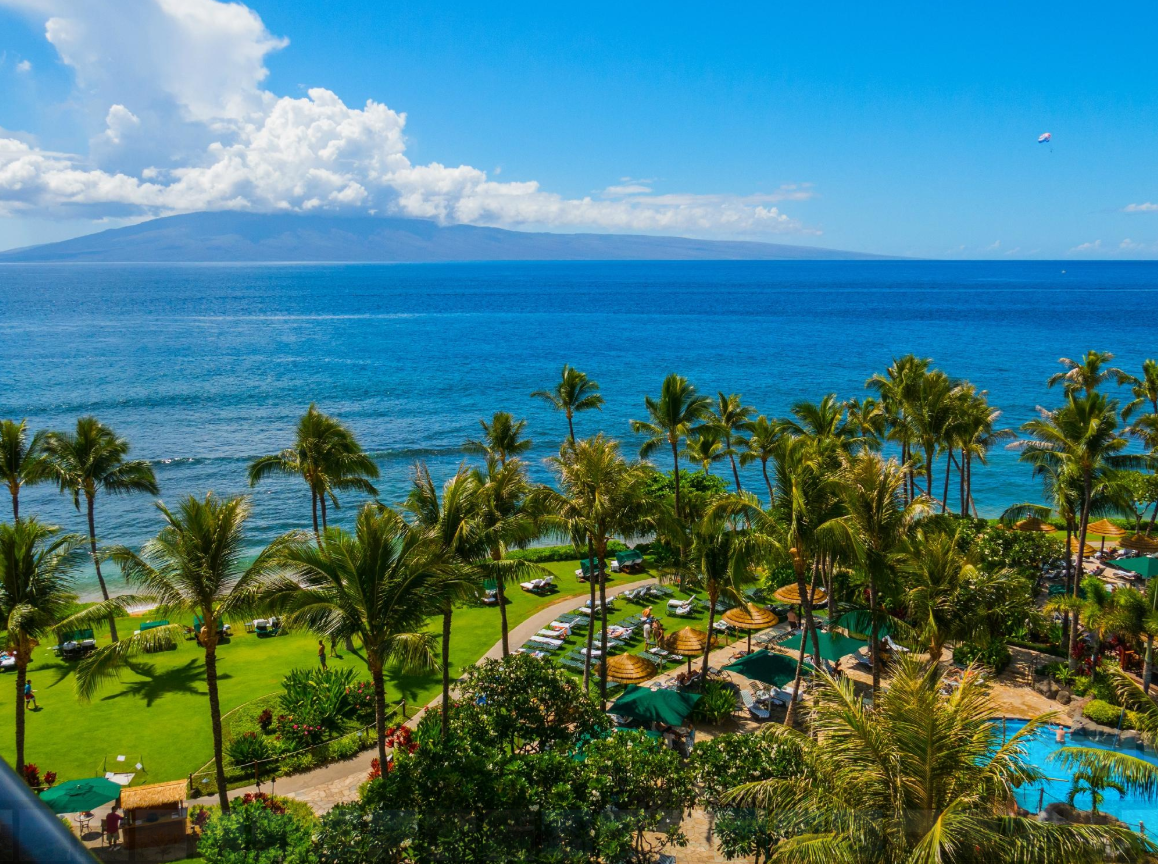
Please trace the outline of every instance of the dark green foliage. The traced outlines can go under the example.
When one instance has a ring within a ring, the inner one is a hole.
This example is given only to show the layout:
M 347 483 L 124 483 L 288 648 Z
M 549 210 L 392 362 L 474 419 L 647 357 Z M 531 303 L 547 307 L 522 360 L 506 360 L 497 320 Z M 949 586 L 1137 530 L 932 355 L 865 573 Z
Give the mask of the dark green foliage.
M 259 732 L 246 732 L 228 742 L 226 749 L 228 757 L 234 766 L 246 766 L 271 758 L 271 747 L 266 737 Z
M 1105 726 L 1117 728 L 1121 722 L 1121 729 L 1133 729 L 1136 716 L 1134 711 L 1126 711 L 1124 717 L 1121 707 L 1095 697 L 1087 703 L 1083 710 L 1084 716 L 1095 723 Z
M 405 850 L 401 847 L 408 836 L 411 820 L 409 814 L 374 809 L 361 802 L 337 805 L 322 817 L 316 840 L 319 864 L 391 864 L 404 860 Z
M 976 663 L 992 669 L 995 674 L 1000 674 L 1009 664 L 1012 658 L 1009 649 L 1005 643 L 998 641 L 994 641 L 984 645 L 970 642 L 959 645 L 954 648 L 953 655 L 955 663 L 964 666 Z
M 282 682 L 283 692 L 278 699 L 282 712 L 293 717 L 295 722 L 320 727 L 331 732 L 339 730 L 347 720 L 353 719 L 357 715 L 355 670 L 351 668 L 329 669 L 316 668 L 304 669 L 292 669 Z
M 1050 534 L 1016 531 L 990 526 L 974 540 L 973 548 L 978 555 L 980 568 L 992 573 L 1008 568 L 1027 578 L 1036 579 L 1040 572 L 1040 564 L 1045 561 L 1063 558 L 1065 549 L 1064 541 Z
M 279 812 L 266 801 L 253 800 L 245 803 L 234 802 L 229 813 L 214 812 L 205 826 L 197 847 L 206 864 L 313 864 L 317 859 L 312 850 L 310 825 L 298 815 L 291 812 Z
M 534 563 L 546 563 L 584 559 L 588 557 L 587 549 L 578 549 L 572 545 L 557 545 L 555 546 L 533 547 L 520 550 L 512 550 L 507 553 L 506 558 L 524 560 Z M 615 552 L 626 551 L 629 547 L 623 542 L 616 540 L 610 540 L 607 547 L 609 556 L 613 556 Z
M 736 696 L 734 688 L 724 682 L 710 679 L 705 685 L 701 694 L 701 698 L 696 703 L 691 716 L 694 721 L 712 724 L 717 724 L 728 717 L 734 712 L 736 704 Z

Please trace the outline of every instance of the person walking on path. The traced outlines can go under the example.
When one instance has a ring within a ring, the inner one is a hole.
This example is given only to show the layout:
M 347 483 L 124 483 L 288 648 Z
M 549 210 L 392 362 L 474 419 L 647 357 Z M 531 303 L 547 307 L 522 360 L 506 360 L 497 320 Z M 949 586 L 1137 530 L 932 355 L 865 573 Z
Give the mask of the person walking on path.
M 327 670 L 326 648 L 323 641 L 318 641 L 318 655 L 321 667 L 323 671 Z

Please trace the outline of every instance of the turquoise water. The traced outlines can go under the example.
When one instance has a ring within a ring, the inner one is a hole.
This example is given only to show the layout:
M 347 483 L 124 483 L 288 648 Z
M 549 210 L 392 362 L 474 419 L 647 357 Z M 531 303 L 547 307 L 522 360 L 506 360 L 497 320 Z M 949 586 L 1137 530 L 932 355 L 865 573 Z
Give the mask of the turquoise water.
M 1016 796 L 1021 806 L 1033 813 L 1039 812 L 1039 804 L 1066 800 L 1071 786 L 1071 774 L 1049 759 L 1050 755 L 1062 746 L 1077 746 L 1108 750 L 1115 749 L 1111 743 L 1099 744 L 1087 738 L 1071 738 L 1067 733 L 1065 745 L 1057 744 L 1054 726 L 1033 733 L 1027 746 L 1027 761 L 1044 772 L 1048 779 L 1039 784 L 1017 790 Z M 1105 790 L 1103 801 L 1099 809 L 1116 817 L 1137 830 L 1141 822 L 1151 836 L 1158 827 L 1158 802 L 1146 801 L 1137 796 L 1123 796 L 1114 790 Z M 1024 721 L 1008 720 L 1005 724 L 1006 735 L 1013 736 L 1026 725 Z M 1087 810 L 1092 806 L 1089 793 L 1083 793 L 1075 798 L 1075 807 Z M 1151 753 L 1131 749 L 1129 753 L 1140 757 L 1158 766 L 1158 759 Z
M 549 479 L 541 460 L 557 450 L 566 422 L 528 394 L 553 383 L 563 362 L 579 366 L 602 384 L 607 408 L 576 420 L 579 435 L 604 430 L 635 446 L 627 420 L 643 416 L 643 396 L 656 393 L 666 372 L 679 370 L 705 392 L 739 392 L 763 413 L 783 414 L 793 402 L 832 393 L 861 397 L 865 379 L 907 351 L 932 357 L 946 371 L 985 388 L 1013 426 L 1033 416 L 1034 406 L 1058 399 L 1044 384 L 1060 356 L 1076 356 L 1091 347 L 1113 351 L 1127 368 L 1158 352 L 1153 312 L 1158 294 L 1158 263 L 708 262 L 545 263 L 388 266 L 0 265 L 0 416 L 27 416 L 34 427 L 65 428 L 81 413 L 94 413 L 133 441 L 136 455 L 155 461 L 165 501 L 211 489 L 220 493 L 246 492 L 245 465 L 251 458 L 289 445 L 295 419 L 312 400 L 349 423 L 382 466 L 381 499 L 394 503 L 404 495 L 412 465 L 421 458 L 443 476 L 462 460 L 461 441 L 477 433 L 477 420 L 501 408 L 529 418 L 534 474 Z M 999 451 L 975 473 L 975 498 L 986 515 L 1039 495 L 1039 486 L 1011 452 Z M 282 479 L 255 489 L 254 543 L 309 522 L 308 498 L 298 484 Z M 151 502 L 139 496 L 98 502 L 98 528 L 103 541 L 138 543 L 158 528 Z M 84 522 L 55 491 L 41 487 L 26 493 L 28 510 L 79 531 Z M 338 519 L 348 519 L 359 502 L 349 497 Z

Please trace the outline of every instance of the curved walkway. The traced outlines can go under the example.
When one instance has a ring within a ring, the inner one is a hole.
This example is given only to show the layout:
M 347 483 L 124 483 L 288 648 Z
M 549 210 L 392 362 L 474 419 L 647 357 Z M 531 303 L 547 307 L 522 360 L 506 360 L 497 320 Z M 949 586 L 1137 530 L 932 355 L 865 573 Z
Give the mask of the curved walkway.
M 319 814 L 327 812 L 336 804 L 357 799 L 359 786 L 365 781 L 371 768 L 371 762 L 376 756 L 376 749 L 370 749 L 349 760 L 330 764 L 308 772 L 276 779 L 261 785 L 261 791 L 306 801 Z M 519 646 L 560 615 L 573 610 L 584 598 L 570 596 L 540 610 L 509 631 L 508 642 L 511 646 Z M 654 576 L 630 583 L 607 587 L 607 596 L 611 598 L 623 592 L 657 582 Z M 415 727 L 426 711 L 436 708 L 441 704 L 441 694 L 406 721 L 406 725 Z M 229 790 L 230 800 L 259 790 L 257 786 L 251 785 Z M 501 658 L 502 654 L 501 638 L 480 660 Z M 217 803 L 217 795 L 194 799 L 189 799 L 189 803 L 212 804 Z

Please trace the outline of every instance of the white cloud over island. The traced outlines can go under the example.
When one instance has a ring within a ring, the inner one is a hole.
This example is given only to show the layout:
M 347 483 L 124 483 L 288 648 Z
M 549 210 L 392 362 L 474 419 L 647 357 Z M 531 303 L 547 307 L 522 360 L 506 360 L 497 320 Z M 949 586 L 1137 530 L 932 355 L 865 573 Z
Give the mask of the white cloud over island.
M 809 187 L 783 187 L 770 194 L 743 195 L 653 194 L 651 181 L 622 182 L 590 197 L 569 198 L 542 189 L 537 182 L 498 182 L 471 165 L 413 164 L 406 155 L 405 115 L 373 100 L 354 108 L 326 88 L 311 88 L 301 97 L 279 96 L 264 88 L 267 55 L 289 44 L 269 33 L 259 16 L 245 5 L 214 0 L 0 0 L 0 6 L 15 9 L 44 25 L 45 36 L 76 76 L 75 102 L 93 130 L 85 155 L 42 150 L 27 136 L 0 135 L 0 215 L 139 216 L 226 209 L 271 212 L 366 211 L 435 219 L 444 223 L 747 236 L 794 232 L 817 233 L 779 210 L 779 201 L 811 198 Z

